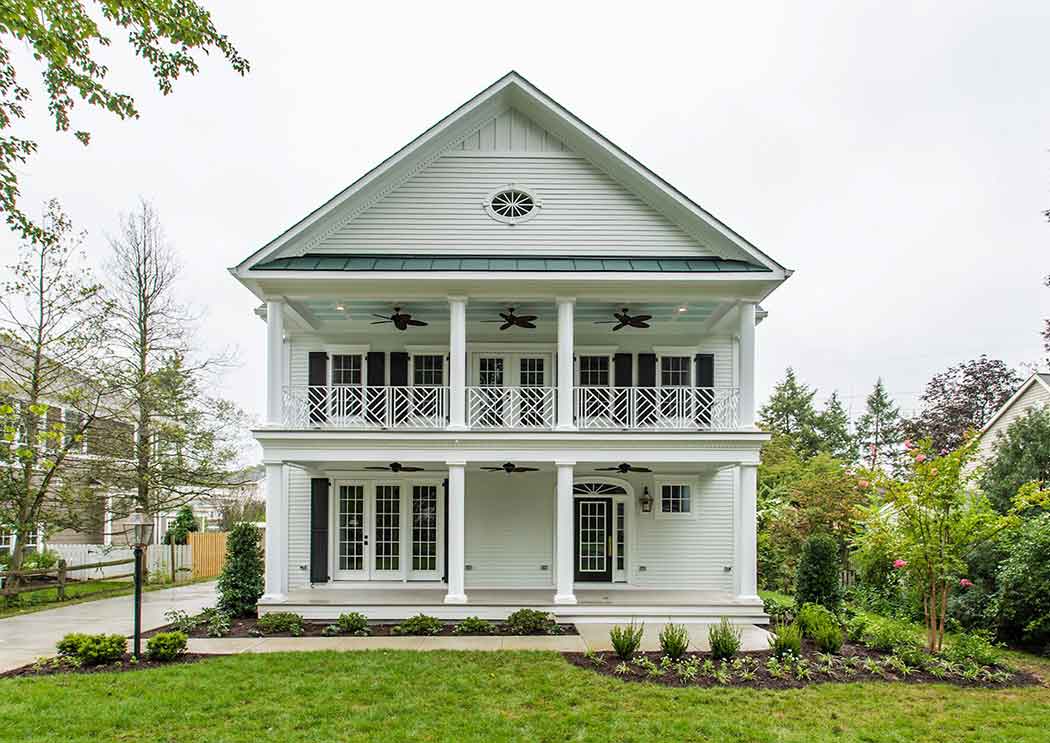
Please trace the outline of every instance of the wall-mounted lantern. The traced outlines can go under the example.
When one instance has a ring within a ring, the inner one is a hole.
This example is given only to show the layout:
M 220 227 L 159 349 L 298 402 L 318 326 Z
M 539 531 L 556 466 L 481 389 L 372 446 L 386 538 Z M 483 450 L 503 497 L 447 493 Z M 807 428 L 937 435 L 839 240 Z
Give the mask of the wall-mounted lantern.
M 639 498 L 639 504 L 642 513 L 650 513 L 652 510 L 653 502 L 653 498 L 650 494 L 648 486 L 644 486 L 642 495 Z

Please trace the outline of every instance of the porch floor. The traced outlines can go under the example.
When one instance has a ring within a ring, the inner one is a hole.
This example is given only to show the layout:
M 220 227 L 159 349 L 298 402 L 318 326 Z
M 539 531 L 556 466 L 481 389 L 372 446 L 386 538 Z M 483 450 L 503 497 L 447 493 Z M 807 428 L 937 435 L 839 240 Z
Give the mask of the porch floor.
M 467 589 L 467 604 L 444 604 L 446 588 L 442 583 L 416 587 L 321 587 L 291 591 L 282 601 L 260 601 L 260 613 L 275 611 L 294 611 L 309 619 L 334 619 L 342 612 L 359 611 L 373 621 L 398 620 L 420 613 L 451 620 L 472 616 L 493 620 L 502 620 L 516 609 L 526 607 L 553 613 L 560 621 L 573 622 L 628 621 L 633 618 L 661 621 L 717 621 L 722 615 L 737 623 L 762 624 L 768 621 L 760 600 L 742 599 L 728 592 L 714 591 L 651 589 L 623 586 L 609 586 L 575 589 L 576 605 L 554 604 L 554 589 Z

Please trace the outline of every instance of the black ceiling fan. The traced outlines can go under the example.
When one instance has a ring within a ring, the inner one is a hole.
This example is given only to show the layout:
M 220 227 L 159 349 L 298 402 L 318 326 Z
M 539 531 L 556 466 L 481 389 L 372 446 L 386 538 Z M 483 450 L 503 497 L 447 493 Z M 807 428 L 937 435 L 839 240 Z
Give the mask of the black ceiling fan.
M 534 315 L 515 315 L 513 307 L 508 307 L 507 312 L 500 312 L 499 314 L 502 320 L 483 320 L 482 323 L 503 323 L 499 330 L 506 330 L 512 327 L 518 327 L 528 329 L 536 329 L 534 322 L 538 317 Z
M 393 462 L 386 466 L 368 466 L 364 468 L 367 470 L 375 470 L 384 471 L 388 470 L 395 473 L 404 472 L 418 472 L 425 471 L 423 467 L 405 466 L 398 462 Z
M 379 321 L 374 321 L 370 324 L 377 324 L 392 323 L 398 330 L 405 331 L 410 326 L 420 327 L 427 326 L 427 322 L 412 319 L 412 314 L 401 313 L 401 308 L 394 306 L 394 313 L 390 316 L 386 316 L 372 313 L 374 317 L 381 318 Z
M 500 466 L 487 466 L 480 468 L 486 471 L 497 472 L 501 471 L 507 474 L 539 471 L 538 468 L 530 467 L 524 467 L 518 466 L 510 462 L 507 462 Z
M 649 473 L 653 471 L 649 468 L 636 466 L 626 463 L 622 463 L 615 467 L 597 468 L 596 471 L 616 471 L 622 474 L 626 474 L 630 472 L 645 473 Z
M 625 327 L 629 327 L 645 329 L 650 328 L 648 321 L 652 319 L 652 316 L 643 314 L 633 316 L 629 315 L 629 309 L 624 307 L 621 312 L 614 312 L 613 315 L 616 319 L 612 320 L 595 321 L 596 324 L 616 324 L 612 331 L 617 331 Z

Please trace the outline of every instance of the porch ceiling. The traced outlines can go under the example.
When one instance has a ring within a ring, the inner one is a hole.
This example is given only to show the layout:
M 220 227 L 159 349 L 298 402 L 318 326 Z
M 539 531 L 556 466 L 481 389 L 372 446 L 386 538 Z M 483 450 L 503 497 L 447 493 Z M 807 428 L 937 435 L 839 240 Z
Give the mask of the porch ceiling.
M 337 460 L 318 462 L 297 462 L 291 459 L 288 463 L 315 471 L 335 471 L 358 474 L 364 477 L 423 478 L 446 475 L 449 467 L 443 462 L 392 458 L 385 460 L 347 462 Z M 511 457 L 472 461 L 466 465 L 466 473 L 501 478 L 531 478 L 547 476 L 553 477 L 556 469 L 555 463 L 549 459 L 542 461 Z M 668 475 L 693 475 L 714 472 L 727 465 L 723 463 L 666 463 L 648 462 L 640 460 L 630 460 L 631 467 L 644 467 L 652 472 L 629 472 L 630 477 L 646 477 Z M 622 461 L 578 461 L 574 467 L 575 477 L 598 476 L 622 478 L 624 474 L 615 470 L 605 469 L 618 467 Z M 516 465 L 536 469 L 531 472 L 517 472 L 510 474 L 499 471 L 487 471 L 482 468 L 503 466 L 508 461 Z M 395 462 L 403 468 L 397 472 L 389 468 Z M 418 469 L 405 471 L 405 467 Z
M 401 311 L 434 325 L 447 325 L 449 317 L 448 301 L 441 300 L 367 301 L 361 300 L 343 301 L 336 297 L 312 297 L 298 300 L 318 322 L 336 322 L 366 325 L 376 319 L 373 315 L 390 316 L 395 305 L 401 307 Z M 715 302 L 652 302 L 627 302 L 620 300 L 607 302 L 581 301 L 576 304 L 575 319 L 577 324 L 613 319 L 613 314 L 628 306 L 632 314 L 648 314 L 653 316 L 652 325 L 686 325 L 694 328 L 705 324 L 720 305 Z M 506 312 L 508 307 L 513 307 L 517 315 L 537 315 L 536 325 L 548 324 L 553 330 L 557 321 L 557 312 L 554 302 L 520 301 L 509 299 L 505 301 L 473 300 L 467 303 L 467 322 L 476 322 L 501 319 L 499 313 Z

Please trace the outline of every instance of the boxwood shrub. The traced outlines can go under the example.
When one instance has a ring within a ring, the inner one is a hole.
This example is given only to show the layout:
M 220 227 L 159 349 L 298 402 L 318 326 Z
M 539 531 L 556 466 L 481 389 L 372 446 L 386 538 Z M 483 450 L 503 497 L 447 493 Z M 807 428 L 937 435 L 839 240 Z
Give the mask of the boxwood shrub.
M 172 631 L 159 633 L 149 638 L 146 645 L 146 655 L 151 660 L 163 662 L 174 661 L 187 651 L 187 636 L 183 632 Z
M 113 663 L 119 660 L 124 656 L 126 649 L 126 638 L 119 634 L 99 634 L 69 633 L 57 643 L 56 647 L 59 655 L 76 658 L 85 666 Z

